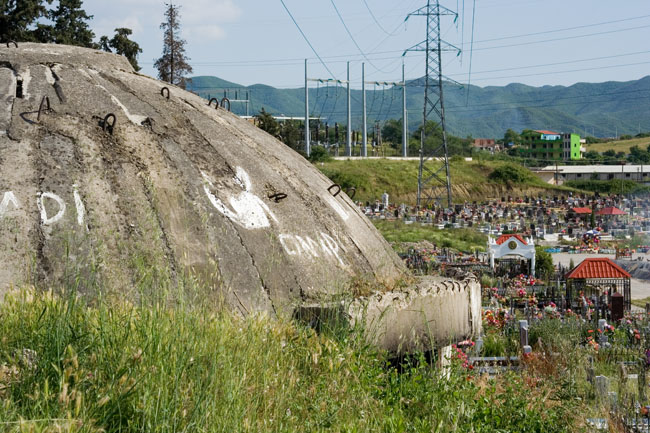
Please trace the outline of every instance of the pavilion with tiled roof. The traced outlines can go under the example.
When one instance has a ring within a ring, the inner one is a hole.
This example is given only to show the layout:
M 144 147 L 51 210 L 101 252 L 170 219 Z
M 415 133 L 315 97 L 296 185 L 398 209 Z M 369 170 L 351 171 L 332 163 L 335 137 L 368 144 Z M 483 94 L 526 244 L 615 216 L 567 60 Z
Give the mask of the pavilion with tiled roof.
M 608 305 L 611 300 L 611 295 L 616 292 L 621 293 L 624 297 L 625 310 L 629 310 L 631 305 L 631 291 L 630 287 L 631 275 L 609 258 L 587 258 L 567 273 L 565 277 L 567 282 L 567 299 L 573 300 L 578 297 L 581 291 L 588 297 L 592 295 L 598 296 L 606 293 Z

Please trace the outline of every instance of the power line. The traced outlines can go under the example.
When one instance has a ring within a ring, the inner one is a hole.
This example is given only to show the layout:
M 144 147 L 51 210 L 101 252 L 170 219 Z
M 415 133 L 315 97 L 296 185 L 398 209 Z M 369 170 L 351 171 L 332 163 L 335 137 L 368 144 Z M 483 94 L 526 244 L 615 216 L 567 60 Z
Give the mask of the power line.
M 566 64 L 586 62 L 588 61 L 601 60 L 613 58 L 623 57 L 641 54 L 646 54 L 650 53 L 650 50 L 646 51 L 643 51 L 628 53 L 606 56 L 603 56 L 590 58 L 567 61 L 525 66 L 511 67 L 499 69 L 489 70 L 483 71 L 473 72 L 474 75 L 479 74 L 495 72 L 499 72 L 522 69 L 526 69 L 549 66 L 554 66 Z M 464 75 L 462 72 L 457 74 L 450 74 L 450 76 L 457 76 Z
M 372 11 L 368 4 L 366 0 L 362 0 L 372 18 L 379 28 L 386 34 L 390 37 L 394 36 L 394 33 L 390 33 L 387 31 L 385 29 L 379 22 Z
M 478 44 L 491 41 L 511 39 L 542 34 L 566 31 L 566 30 L 592 27 L 612 23 L 632 20 L 650 17 L 650 15 L 644 15 L 645 16 L 627 18 L 619 20 L 603 22 L 567 28 L 524 34 L 513 35 L 497 38 L 474 41 L 474 43 Z M 539 43 L 559 41 L 569 39 L 580 38 L 605 34 L 645 28 L 650 26 L 639 26 L 630 28 L 620 29 L 604 32 L 593 33 L 538 41 L 530 41 L 525 43 L 510 45 L 505 45 L 492 47 L 476 48 L 478 51 L 514 46 L 518 46 Z M 304 62 L 304 58 L 279 58 L 281 59 L 244 60 L 217 62 L 193 62 L 194 65 L 226 65 L 228 64 L 237 65 L 267 63 L 276 63 L 280 66 L 285 64 L 280 62 Z M 374 51 L 377 47 L 383 43 L 387 38 L 383 39 L 378 45 L 366 54 L 359 54 L 353 53 L 328 56 L 319 56 L 304 35 L 299 27 L 300 32 L 313 50 L 317 57 L 308 58 L 308 60 L 320 60 L 322 64 L 324 59 L 328 59 L 343 58 L 347 59 L 361 55 L 368 56 L 383 54 L 389 54 L 402 53 L 404 50 L 392 50 Z M 142 64 L 153 64 L 153 62 L 139 62 Z M 399 23 L 397 29 L 403 24 Z M 383 60 L 386 58 L 376 59 L 377 60 Z M 294 64 L 292 63 L 285 63 L 288 65 Z M 465 45 L 464 41 L 461 46 Z M 346 59 L 341 62 L 346 62 Z
M 516 78 L 536 76 L 547 75 L 554 75 L 560 73 L 568 73 L 586 71 L 617 68 L 622 67 L 650 64 L 650 60 L 645 62 L 641 62 L 622 64 L 597 67 L 576 69 L 559 71 L 543 72 L 530 74 L 516 75 L 496 77 L 490 77 L 475 79 L 478 80 L 490 80 L 510 78 Z
M 504 45 L 480 48 L 476 48 L 477 51 L 481 51 L 495 49 L 523 46 L 541 43 L 561 41 L 572 39 L 575 39 L 593 36 L 598 36 L 607 34 L 623 32 L 647 28 L 650 27 L 650 25 L 643 25 L 645 26 L 640 26 L 614 30 L 580 35 L 570 36 L 559 38 L 550 39 L 535 41 L 526 42 Z M 513 38 L 518 36 L 512 36 Z
M 469 96 L 471 85 L 472 61 L 473 54 L 474 36 L 475 24 L 475 20 L 476 0 L 473 1 L 472 18 L 472 27 L 471 36 L 470 55 L 469 68 L 468 77 L 468 81 L 466 97 L 466 106 L 469 102 Z
M 346 24 L 335 3 L 334 0 L 330 0 L 330 1 L 336 12 L 341 22 L 350 38 L 361 54 L 368 63 L 374 68 L 379 71 L 384 72 L 373 63 L 366 55 L 360 47 L 354 38 L 351 32 Z
M 487 39 L 476 42 L 479 43 L 483 43 L 515 38 L 539 35 L 573 30 L 585 28 L 628 21 L 641 19 L 650 17 L 650 15 L 644 15 L 642 16 L 638 16 L 616 20 L 608 21 L 577 26 L 573 27 L 569 27 L 560 29 L 550 30 L 525 34 L 508 36 L 496 38 Z
M 336 76 L 332 73 L 328 67 L 317 52 L 296 21 L 284 2 L 284 0 L 280 0 L 280 1 L 284 8 L 303 37 L 318 59 L 331 76 L 336 79 Z

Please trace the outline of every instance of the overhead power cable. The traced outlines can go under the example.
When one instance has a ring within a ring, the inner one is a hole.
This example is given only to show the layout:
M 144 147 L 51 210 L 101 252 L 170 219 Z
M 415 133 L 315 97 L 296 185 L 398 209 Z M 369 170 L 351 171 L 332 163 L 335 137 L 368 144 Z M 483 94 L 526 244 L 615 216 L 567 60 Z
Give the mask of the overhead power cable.
M 553 33 L 561 32 L 585 28 L 628 21 L 642 19 L 650 17 L 650 15 L 641 15 L 643 16 L 638 16 L 615 20 L 589 24 L 552 30 L 531 33 L 519 35 L 516 35 L 494 38 L 477 41 L 477 43 L 483 43 L 515 38 L 539 35 Z
M 382 72 L 386 72 L 379 68 L 368 58 L 354 38 L 351 32 L 346 24 L 335 3 L 334 0 L 330 0 L 330 1 L 336 12 L 341 22 L 350 38 L 361 54 L 368 63 L 376 70 Z
M 469 97 L 471 85 L 472 61 L 473 54 L 474 36 L 475 24 L 475 20 L 476 0 L 473 1 L 472 18 L 472 29 L 471 33 L 470 56 L 469 64 L 468 81 L 466 97 L 466 105 L 470 104 L 469 103 Z
M 377 19 L 368 4 L 366 0 L 362 0 L 368 11 L 370 15 L 379 28 L 387 35 L 390 36 L 394 36 L 395 34 L 396 33 L 391 33 L 386 30 Z
M 572 36 L 534 41 L 503 45 L 480 48 L 476 48 L 475 50 L 480 51 L 495 49 L 530 45 L 534 44 L 550 42 L 562 41 L 571 39 L 575 39 L 588 37 L 629 31 L 643 29 L 650 27 L 650 25 L 645 25 L 643 26 L 631 27 L 627 28 L 593 33 Z
M 324 67 L 328 72 L 332 78 L 336 79 L 336 77 L 331 71 L 322 59 L 313 46 L 305 34 L 302 30 L 293 16 L 285 4 L 284 0 L 279 0 L 288 14 L 299 31 L 313 52 Z

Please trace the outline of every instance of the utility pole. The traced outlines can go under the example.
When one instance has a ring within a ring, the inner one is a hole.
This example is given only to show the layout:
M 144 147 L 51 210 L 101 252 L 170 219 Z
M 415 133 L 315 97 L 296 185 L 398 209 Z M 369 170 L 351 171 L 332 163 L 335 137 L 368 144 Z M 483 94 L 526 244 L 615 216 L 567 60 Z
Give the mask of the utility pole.
M 402 113 L 403 126 L 402 131 L 402 156 L 407 158 L 408 154 L 408 133 L 407 120 L 406 97 L 406 91 L 405 70 L 405 66 L 402 62 L 402 96 L 403 100 Z M 365 118 L 365 111 L 364 113 L 364 120 Z M 365 94 L 364 99 L 365 101 Z
M 445 117 L 443 92 L 442 51 L 461 51 L 457 48 L 441 39 L 441 16 L 452 16 L 457 19 L 457 13 L 441 6 L 439 0 L 427 0 L 427 5 L 409 14 L 405 21 L 412 16 L 423 16 L 427 17 L 426 40 L 406 50 L 403 55 L 410 51 L 424 51 L 426 58 L 426 69 L 425 73 L 423 119 L 420 146 L 420 161 L 418 175 L 417 206 L 425 206 L 435 200 L 433 183 L 446 186 L 448 208 L 452 206 L 452 199 Z M 433 112 L 436 116 L 436 127 L 441 127 L 442 141 L 440 146 L 432 151 L 425 151 L 426 127 L 428 118 Z M 444 162 L 440 167 L 432 167 L 426 162 L 433 158 Z M 441 175 L 444 169 L 445 175 Z
M 365 84 L 369 84 L 385 86 L 401 86 L 403 90 L 403 123 L 402 138 L 403 156 L 407 156 L 406 151 L 407 130 L 406 129 L 407 122 L 406 115 L 406 111 L 405 86 L 406 84 L 404 80 L 404 66 L 403 64 L 402 75 L 402 82 L 372 81 L 363 81 L 363 88 L 365 89 Z M 363 119 L 364 129 L 366 126 L 366 113 L 364 108 Z M 377 122 L 373 131 L 376 131 Z M 365 90 L 364 91 L 364 102 L 365 100 Z
M 347 119 L 346 142 L 346 156 L 350 157 L 352 152 L 351 139 L 351 99 L 350 76 L 350 63 L 348 60 L 347 65 Z
M 231 100 L 228 96 L 229 93 L 228 90 L 224 89 L 224 97 L 228 99 L 230 103 L 245 103 L 245 115 L 249 117 L 249 111 L 250 95 L 249 91 L 246 91 L 246 99 L 241 99 L 239 98 L 239 94 L 237 90 L 235 90 L 235 98 Z
M 305 146 L 305 153 L 309 158 L 310 154 L 310 140 L 309 113 L 308 90 L 308 86 L 307 63 L 307 59 L 305 59 L 305 115 L 304 124 Z
M 362 63 L 362 136 L 361 157 L 367 157 L 367 110 L 366 106 L 365 73 L 365 63 Z

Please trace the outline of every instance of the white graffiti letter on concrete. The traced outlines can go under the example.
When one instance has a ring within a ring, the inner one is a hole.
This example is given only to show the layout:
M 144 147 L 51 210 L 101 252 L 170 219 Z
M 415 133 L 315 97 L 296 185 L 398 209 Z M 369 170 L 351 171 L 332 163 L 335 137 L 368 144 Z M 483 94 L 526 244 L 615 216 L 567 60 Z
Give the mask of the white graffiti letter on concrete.
M 291 256 L 298 256 L 313 261 L 321 257 L 331 259 L 335 258 L 342 267 L 346 266 L 339 254 L 341 248 L 337 241 L 329 235 L 321 232 L 318 242 L 313 239 L 309 236 L 303 236 L 288 234 L 280 234 L 279 237 L 280 242 L 286 253 Z
M 85 208 L 80 196 L 78 192 L 78 188 L 77 184 L 73 184 L 73 192 L 75 203 L 77 214 L 77 219 L 78 225 L 83 226 L 85 214 Z
M 328 194 L 325 197 L 325 198 L 333 209 L 337 212 L 340 217 L 345 221 L 349 218 L 348 214 L 344 209 L 337 201 L 334 197 Z
M 60 197 L 55 194 L 48 192 L 43 192 L 37 199 L 37 204 L 40 211 L 41 217 L 41 221 L 43 225 L 49 225 L 54 223 L 60 220 L 64 216 L 66 208 L 66 204 Z M 57 202 L 59 206 L 59 210 L 55 216 L 48 218 L 47 212 L 44 205 L 44 198 L 49 198 Z
M 292 255 L 297 255 L 301 252 L 300 251 L 299 245 L 295 245 L 295 240 L 292 235 L 288 234 L 280 234 L 279 237 L 280 242 L 287 254 Z M 288 245 L 289 241 L 294 243 L 295 249 L 292 248 Z
M 257 229 L 270 227 L 270 222 L 268 217 L 277 222 L 277 219 L 269 208 L 258 196 L 254 195 L 251 191 L 252 184 L 246 171 L 242 167 L 237 167 L 234 179 L 237 184 L 242 187 L 243 191 L 237 197 L 230 197 L 229 201 L 232 210 L 229 208 L 209 190 L 213 185 L 207 174 L 202 171 L 201 173 L 204 179 L 204 190 L 213 206 L 221 213 L 229 219 L 247 229 Z
M 13 192 L 12 191 L 8 191 L 4 193 L 2 201 L 0 203 L 0 217 L 4 215 L 8 210 L 9 205 L 11 202 L 16 209 L 20 207 L 20 205 Z
M 339 255 L 339 251 L 340 247 L 336 240 L 327 234 L 321 232 L 321 245 L 323 248 L 323 250 L 329 250 L 337 259 L 340 264 L 344 266 L 344 263 Z

